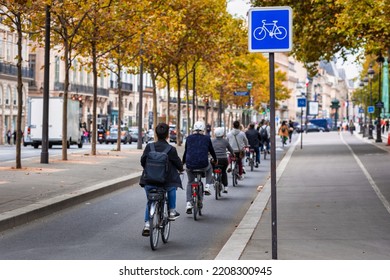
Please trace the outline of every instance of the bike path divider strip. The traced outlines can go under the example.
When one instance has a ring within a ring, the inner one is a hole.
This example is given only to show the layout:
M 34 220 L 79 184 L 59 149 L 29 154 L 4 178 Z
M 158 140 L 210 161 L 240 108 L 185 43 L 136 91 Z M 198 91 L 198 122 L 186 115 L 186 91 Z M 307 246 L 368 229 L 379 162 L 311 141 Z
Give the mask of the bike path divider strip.
M 253 234 L 266 206 L 270 200 L 271 194 L 271 181 L 269 177 L 262 189 L 258 194 L 245 215 L 229 239 L 215 258 L 215 260 L 239 260 Z M 297 144 L 301 140 L 297 139 L 289 148 L 286 154 L 280 162 L 276 171 L 276 181 L 278 182 L 286 167 Z
M 38 219 L 64 209 L 81 203 L 94 198 L 107 194 L 125 187 L 127 187 L 139 182 L 142 172 L 131 173 L 132 174 L 99 183 L 85 188 L 44 200 L 10 211 L 5 212 L 0 214 L 0 232 Z

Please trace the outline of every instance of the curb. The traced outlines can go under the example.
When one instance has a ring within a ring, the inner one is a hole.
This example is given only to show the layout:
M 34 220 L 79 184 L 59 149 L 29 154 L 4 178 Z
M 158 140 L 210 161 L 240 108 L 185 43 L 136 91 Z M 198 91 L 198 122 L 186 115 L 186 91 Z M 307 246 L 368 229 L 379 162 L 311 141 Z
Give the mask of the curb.
M 104 195 L 109 193 L 134 184 L 138 182 L 142 172 L 138 172 L 115 179 L 106 181 L 86 188 L 37 202 L 27 206 L 0 214 L 0 232 L 35 220 L 72 206 L 76 205 L 99 196 Z
M 257 225 L 259 222 L 266 206 L 270 199 L 271 195 L 271 181 L 269 177 L 265 183 L 263 189 L 258 194 L 245 215 L 231 236 L 215 258 L 215 260 L 239 260 L 247 245 L 256 229 Z M 276 182 L 278 182 L 284 171 L 299 140 L 299 138 L 290 147 L 279 164 L 276 171 Z

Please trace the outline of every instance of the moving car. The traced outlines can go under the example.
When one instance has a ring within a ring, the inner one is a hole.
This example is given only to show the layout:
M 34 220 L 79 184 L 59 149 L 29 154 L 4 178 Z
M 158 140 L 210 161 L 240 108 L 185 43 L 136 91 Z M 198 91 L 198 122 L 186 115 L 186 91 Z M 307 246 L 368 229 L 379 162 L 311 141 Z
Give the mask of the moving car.
M 302 127 L 303 127 L 303 132 L 323 132 L 326 130 L 322 127 L 318 126 L 311 123 L 308 123 L 307 128 L 306 130 L 306 125 L 305 123 Z M 297 133 L 302 132 L 302 130 L 300 125 L 299 124 L 296 128 Z
M 154 130 L 152 129 L 150 129 L 146 132 L 145 137 L 145 141 L 146 143 L 151 142 L 155 141 L 154 140 Z
M 329 123 L 327 119 L 311 119 L 310 122 L 311 123 L 320 127 L 324 128 L 324 131 L 329 132 L 331 127 L 330 127 Z
M 169 125 L 169 141 L 171 142 L 175 142 L 176 144 L 177 136 L 176 125 Z
M 98 128 L 97 133 L 98 133 L 97 136 L 97 140 L 101 145 L 104 141 L 105 143 L 106 135 L 106 130 L 103 128 Z
M 23 134 L 23 146 L 25 147 L 29 145 L 33 146 L 33 142 L 31 138 L 31 131 L 30 126 L 25 126 L 25 128 Z
M 132 142 L 136 142 L 137 144 L 138 140 L 139 130 L 137 126 L 134 126 L 129 128 L 129 134 L 130 132 Z M 146 142 L 145 131 L 142 127 L 142 143 Z
M 113 125 L 107 133 L 105 141 L 106 144 L 111 143 L 113 143 L 112 144 L 117 142 L 118 132 L 118 127 Z M 127 144 L 127 143 L 131 144 L 132 140 L 128 129 L 127 127 L 121 127 L 121 141 L 123 144 Z

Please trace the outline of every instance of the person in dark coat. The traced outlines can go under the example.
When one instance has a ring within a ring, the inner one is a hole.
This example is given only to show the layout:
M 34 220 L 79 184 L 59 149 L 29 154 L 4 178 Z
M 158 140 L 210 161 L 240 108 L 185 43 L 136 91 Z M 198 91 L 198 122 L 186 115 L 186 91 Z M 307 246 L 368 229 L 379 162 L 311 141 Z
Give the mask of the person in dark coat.
M 254 150 L 255 151 L 256 159 L 255 167 L 258 168 L 258 166 L 260 163 L 260 146 L 261 140 L 259 131 L 256 129 L 255 128 L 255 124 L 253 123 L 252 122 L 249 126 L 248 130 L 245 133 L 250 147 L 249 148 Z
M 167 141 L 169 133 L 169 127 L 166 123 L 161 123 L 156 126 L 155 132 L 157 136 L 158 140 L 156 142 L 147 144 L 140 159 L 142 167 L 145 168 L 147 156 L 151 150 L 150 145 L 154 144 L 156 152 L 163 152 L 169 145 L 171 147 L 168 153 L 169 163 L 169 173 L 167 177 L 166 182 L 164 186 L 148 185 L 145 181 L 143 176 L 141 176 L 139 185 L 144 188 L 147 196 L 149 191 L 158 187 L 165 187 L 168 193 L 169 215 L 169 220 L 175 220 L 180 214 L 176 210 L 176 192 L 177 188 L 182 188 L 182 184 L 180 176 L 180 173 L 184 172 L 183 164 L 179 156 L 175 147 L 171 146 Z M 142 233 L 143 236 L 150 236 L 149 211 L 148 203 L 146 203 L 145 216 L 145 224 Z

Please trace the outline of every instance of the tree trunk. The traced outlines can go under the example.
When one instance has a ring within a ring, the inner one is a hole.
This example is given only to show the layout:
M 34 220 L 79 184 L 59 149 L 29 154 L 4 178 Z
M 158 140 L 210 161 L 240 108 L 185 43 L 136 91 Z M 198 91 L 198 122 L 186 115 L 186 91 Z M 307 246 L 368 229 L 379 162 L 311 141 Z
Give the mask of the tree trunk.
M 69 48 L 69 44 L 67 40 L 64 40 L 65 72 L 64 90 L 63 99 L 63 109 L 62 116 L 63 114 L 62 133 L 62 160 L 67 160 L 67 109 L 68 99 L 69 77 L 69 70 L 71 66 L 70 53 Z
M 181 146 L 181 128 L 180 124 L 181 112 L 181 91 L 180 93 L 181 88 L 181 84 L 180 75 L 179 66 L 177 63 L 176 68 L 177 87 L 178 94 L 177 92 L 177 118 L 176 123 L 177 141 L 176 139 L 177 146 Z
M 92 137 L 91 152 L 92 155 L 96 155 L 96 146 L 97 138 L 96 140 L 97 134 L 96 124 L 97 114 L 97 82 L 98 78 L 97 67 L 97 58 L 96 47 L 96 43 L 92 43 L 91 48 L 92 46 L 92 62 L 93 82 L 93 98 L 92 121 L 92 125 L 90 133 L 92 133 Z
M 16 136 L 16 169 L 22 169 L 21 160 L 21 131 L 22 131 L 21 127 L 22 115 L 23 95 L 22 86 L 23 88 L 22 75 L 22 35 L 23 37 L 21 26 L 21 21 L 20 14 L 18 14 L 17 21 L 18 22 L 17 29 L 18 36 L 17 43 L 18 54 L 17 69 L 17 82 L 18 106 L 17 119 L 16 132 L 15 130 Z

